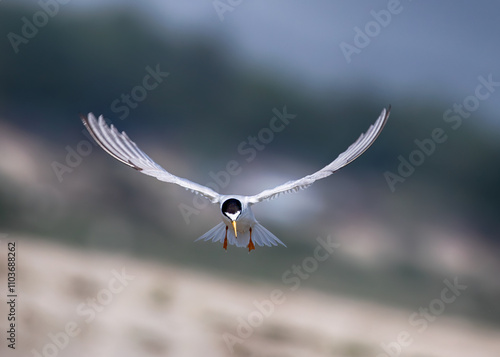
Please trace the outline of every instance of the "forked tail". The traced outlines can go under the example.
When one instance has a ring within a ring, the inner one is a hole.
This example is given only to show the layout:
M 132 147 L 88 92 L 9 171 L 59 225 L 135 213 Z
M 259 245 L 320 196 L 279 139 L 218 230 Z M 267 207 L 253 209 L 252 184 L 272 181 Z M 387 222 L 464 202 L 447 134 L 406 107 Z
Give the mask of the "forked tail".
M 195 240 L 200 241 L 225 242 L 227 238 L 228 245 L 235 245 L 239 247 L 247 247 L 250 240 L 250 234 L 253 243 L 259 246 L 276 246 L 280 244 L 286 247 L 286 245 L 267 229 L 257 222 L 253 226 L 251 230 L 247 230 L 242 232 L 238 231 L 238 237 L 236 238 L 232 229 L 226 229 L 228 228 L 223 221 Z

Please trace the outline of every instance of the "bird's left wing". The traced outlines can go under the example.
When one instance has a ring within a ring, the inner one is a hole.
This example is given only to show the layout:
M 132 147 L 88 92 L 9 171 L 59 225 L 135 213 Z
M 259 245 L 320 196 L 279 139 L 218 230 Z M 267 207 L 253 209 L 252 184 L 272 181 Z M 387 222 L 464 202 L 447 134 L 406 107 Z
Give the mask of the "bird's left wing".
M 177 184 L 197 194 L 204 196 L 214 203 L 219 202 L 220 198 L 220 194 L 210 188 L 183 178 L 178 177 L 170 173 L 156 163 L 147 155 L 141 150 L 137 146 L 124 132 L 120 133 L 113 125 L 109 126 L 106 124 L 102 115 L 97 120 L 93 114 L 89 113 L 87 117 L 80 115 L 83 123 L 91 135 L 95 140 L 106 152 L 119 161 L 139 171 L 144 174 L 155 177 L 161 181 Z
M 330 175 L 353 161 L 366 151 L 373 143 L 381 132 L 388 119 L 390 111 L 390 106 L 386 109 L 384 108 L 375 123 L 371 125 L 367 132 L 361 135 L 346 151 L 341 154 L 332 162 L 320 170 L 312 174 L 298 180 L 290 181 L 271 189 L 265 190 L 256 195 L 248 197 L 248 203 L 253 204 L 275 198 L 281 194 L 295 192 L 308 187 L 317 180 L 324 178 Z

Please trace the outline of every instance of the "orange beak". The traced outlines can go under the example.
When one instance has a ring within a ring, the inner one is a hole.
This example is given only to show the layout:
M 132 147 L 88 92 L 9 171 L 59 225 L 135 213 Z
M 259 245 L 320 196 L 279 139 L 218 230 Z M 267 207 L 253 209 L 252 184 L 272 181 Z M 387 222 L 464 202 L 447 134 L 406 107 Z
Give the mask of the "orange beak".
M 237 239 L 237 230 L 236 221 L 232 221 L 232 225 L 234 230 L 235 236 Z

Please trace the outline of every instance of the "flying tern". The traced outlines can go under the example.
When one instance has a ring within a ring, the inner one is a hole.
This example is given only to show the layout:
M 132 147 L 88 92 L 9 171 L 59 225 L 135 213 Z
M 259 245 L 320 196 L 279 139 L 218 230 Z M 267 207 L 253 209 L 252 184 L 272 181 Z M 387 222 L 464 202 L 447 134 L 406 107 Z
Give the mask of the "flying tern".
M 318 171 L 300 179 L 289 181 L 274 188 L 265 190 L 253 196 L 233 195 L 222 195 L 210 188 L 172 174 L 156 163 L 146 154 L 129 138 L 125 132 L 119 132 L 114 125 L 108 126 L 101 114 L 98 119 L 90 112 L 87 117 L 81 115 L 82 122 L 96 142 L 112 157 L 144 174 L 155 177 L 161 181 L 177 184 L 192 192 L 203 196 L 211 202 L 220 206 L 222 222 L 217 225 L 196 240 L 223 242 L 223 247 L 226 251 L 228 244 L 248 248 L 249 252 L 255 249 L 255 243 L 259 246 L 269 246 L 286 245 L 273 234 L 257 222 L 250 207 L 257 203 L 275 198 L 282 194 L 295 192 L 308 187 L 317 180 L 325 178 L 353 161 L 366 151 L 375 141 L 383 129 L 388 119 L 390 111 L 390 106 L 386 109 L 384 108 L 375 123 L 350 146 L 332 162 Z

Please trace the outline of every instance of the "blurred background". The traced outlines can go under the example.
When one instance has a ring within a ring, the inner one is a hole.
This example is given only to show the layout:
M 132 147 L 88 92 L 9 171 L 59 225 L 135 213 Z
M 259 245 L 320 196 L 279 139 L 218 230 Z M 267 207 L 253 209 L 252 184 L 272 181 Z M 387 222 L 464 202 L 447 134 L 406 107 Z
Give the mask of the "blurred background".
M 6 299 L 7 243 L 17 241 L 17 349 L 6 348 L 7 310 L 3 302 L 0 319 L 4 353 L 23 356 L 378 356 L 496 356 L 500 354 L 499 208 L 500 156 L 500 88 L 498 3 L 457 1 L 425 2 L 399 1 L 158 1 L 5 1 L 0 2 L 0 188 L 0 212 L 2 300 Z M 194 241 L 220 221 L 218 209 L 179 187 L 142 175 L 112 159 L 87 136 L 78 114 L 99 113 L 130 136 L 153 159 L 174 174 L 202 184 L 215 184 L 222 193 L 252 194 L 313 172 L 329 163 L 374 122 L 381 110 L 391 104 L 391 119 L 375 144 L 359 160 L 306 190 L 255 206 L 254 212 L 258 220 L 289 247 L 259 248 L 250 254 L 244 249 Z M 328 237 L 340 244 L 326 261 L 316 261 L 312 252 Z M 285 109 L 290 119 L 279 131 L 272 128 L 271 119 Z M 240 173 L 230 175 L 227 164 L 237 161 Z M 278 303 L 270 298 L 276 289 L 284 294 Z M 123 280 L 123 269 L 133 278 Z

